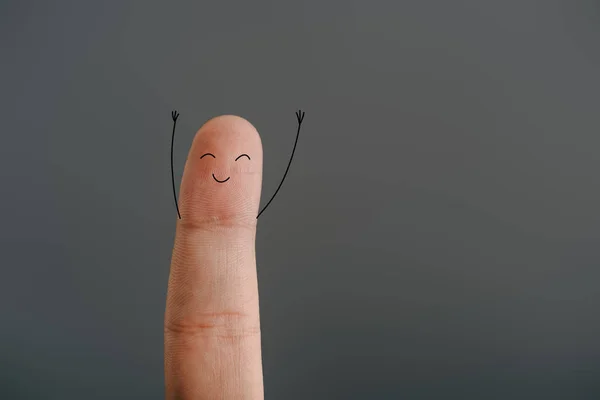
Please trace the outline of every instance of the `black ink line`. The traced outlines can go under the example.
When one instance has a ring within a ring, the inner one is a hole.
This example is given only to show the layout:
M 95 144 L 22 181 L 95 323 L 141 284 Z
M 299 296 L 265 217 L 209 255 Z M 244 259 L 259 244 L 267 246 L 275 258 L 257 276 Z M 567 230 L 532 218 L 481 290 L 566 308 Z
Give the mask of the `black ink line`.
M 262 210 L 261 210 L 256 218 L 258 219 L 262 213 L 263 213 L 273 200 L 280 189 L 286 177 L 292 162 L 293 157 L 295 152 L 299 136 L 301 128 L 301 126 L 305 113 L 300 110 L 296 112 L 298 124 L 297 134 L 296 137 L 292 153 L 288 165 L 281 181 L 277 189 L 272 197 Z
M 206 156 L 209 155 L 213 157 L 213 158 L 217 158 L 211 153 L 207 153 L 203 155 L 199 158 L 201 159 Z
M 240 158 L 244 156 L 245 156 L 250 160 L 252 159 L 246 154 L 242 154 L 236 158 L 235 161 L 236 161 Z
M 231 178 L 229 177 L 226 179 L 222 181 L 217 179 L 214 174 L 213 172 L 212 176 L 216 182 L 217 181 L 219 183 L 224 183 L 226 182 Z
M 176 208 L 179 219 L 181 219 L 180 211 L 179 210 L 176 191 L 175 184 L 174 176 L 173 159 L 173 149 L 176 124 L 177 119 L 179 115 L 175 109 L 173 112 L 172 110 L 173 128 L 172 134 L 171 151 L 171 166 L 172 180 L 173 190 Z

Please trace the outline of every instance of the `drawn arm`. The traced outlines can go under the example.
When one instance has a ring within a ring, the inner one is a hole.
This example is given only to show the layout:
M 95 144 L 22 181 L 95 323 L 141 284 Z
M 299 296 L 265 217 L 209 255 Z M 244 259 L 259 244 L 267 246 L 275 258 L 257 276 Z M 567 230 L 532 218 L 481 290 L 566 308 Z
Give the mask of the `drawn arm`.
M 291 156 L 285 172 L 283 176 L 282 180 L 279 185 L 272 197 L 260 212 L 256 218 L 258 219 L 262 213 L 263 213 L 273 200 L 280 189 L 286 177 L 292 162 L 292 161 L 296 148 L 300 132 L 301 126 L 305 113 L 300 110 L 296 112 L 298 124 L 297 134 Z
M 173 124 L 172 136 L 171 147 L 171 169 L 172 179 L 173 191 L 177 213 L 180 220 L 181 218 L 180 212 L 179 210 L 176 191 L 175 184 L 174 174 L 173 161 L 173 148 L 175 132 L 177 117 L 178 119 L 179 113 L 175 110 L 173 110 L 171 116 L 172 114 Z

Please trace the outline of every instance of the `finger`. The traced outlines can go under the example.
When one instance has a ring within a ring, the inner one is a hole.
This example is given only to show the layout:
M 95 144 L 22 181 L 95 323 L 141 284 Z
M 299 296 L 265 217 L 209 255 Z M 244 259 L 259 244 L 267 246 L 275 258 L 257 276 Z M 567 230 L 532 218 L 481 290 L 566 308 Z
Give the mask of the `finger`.
M 184 170 L 180 193 L 181 220 L 178 219 L 169 280 L 165 318 L 165 372 L 167 399 L 263 399 L 259 309 L 255 253 L 256 226 L 262 181 L 262 145 L 257 130 L 247 121 L 239 117 L 223 116 L 208 121 L 197 133 L 192 144 Z M 201 157 L 204 153 L 212 153 L 215 157 Z M 250 155 L 235 161 L 243 153 Z

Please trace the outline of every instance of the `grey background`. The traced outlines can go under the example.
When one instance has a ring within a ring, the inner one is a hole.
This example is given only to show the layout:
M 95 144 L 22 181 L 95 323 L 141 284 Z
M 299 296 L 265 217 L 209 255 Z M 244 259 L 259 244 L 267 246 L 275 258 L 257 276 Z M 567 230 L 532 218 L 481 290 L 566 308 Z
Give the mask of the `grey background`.
M 83 1 L 12 1 L 0 2 L 0 34 L 2 48 L 0 174 L 2 181 L 0 239 L 0 398 L 11 399 L 163 399 L 163 313 L 176 214 L 172 198 L 169 164 L 171 109 L 180 110 L 175 153 L 178 182 L 194 132 L 208 119 L 219 114 L 238 114 L 252 121 L 262 135 L 265 154 L 263 206 L 276 188 L 290 155 L 296 127 L 294 112 L 301 107 L 306 115 L 295 161 L 279 196 L 260 219 L 257 242 L 266 399 L 600 399 L 600 246 L 600 181 L 596 178 L 600 165 L 600 7 L 596 1 L 466 0 L 249 2 Z

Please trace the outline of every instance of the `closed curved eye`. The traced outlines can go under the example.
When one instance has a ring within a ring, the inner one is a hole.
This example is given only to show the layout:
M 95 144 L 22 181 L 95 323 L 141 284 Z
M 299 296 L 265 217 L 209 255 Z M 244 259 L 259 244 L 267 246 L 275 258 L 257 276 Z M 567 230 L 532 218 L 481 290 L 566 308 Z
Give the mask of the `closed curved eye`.
M 236 158 L 235 161 L 236 161 L 242 157 L 247 157 L 250 161 L 250 157 L 246 154 L 242 154 Z
M 212 156 L 213 158 L 217 158 L 211 153 L 206 153 L 199 158 L 201 159 L 206 156 Z

